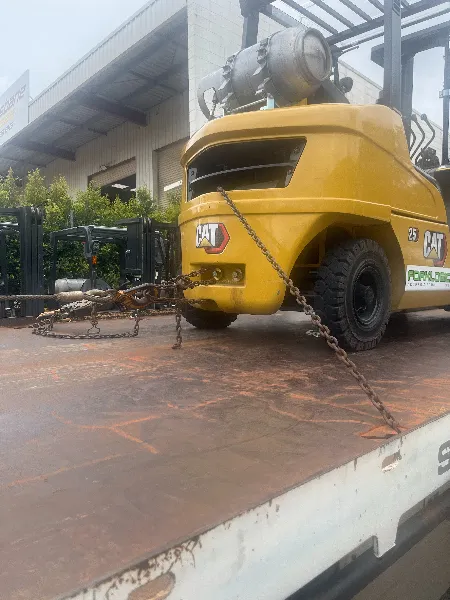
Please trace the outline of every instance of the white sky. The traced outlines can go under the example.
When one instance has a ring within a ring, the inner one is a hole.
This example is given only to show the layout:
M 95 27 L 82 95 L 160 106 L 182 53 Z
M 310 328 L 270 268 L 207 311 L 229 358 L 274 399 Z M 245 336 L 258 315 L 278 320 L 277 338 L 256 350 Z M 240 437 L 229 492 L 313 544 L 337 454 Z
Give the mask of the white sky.
M 442 125 L 442 102 L 439 98 L 439 91 L 443 89 L 443 48 L 436 48 L 417 55 L 415 59 L 415 83 L 413 101 L 414 108 L 421 112 L 425 112 L 429 118 Z M 383 69 L 370 60 L 371 47 L 382 43 L 384 37 L 380 37 L 344 55 L 343 60 L 380 85 L 383 83 Z M 300 4 L 339 30 L 343 29 L 344 26 L 315 6 L 311 0 L 300 0 Z M 350 11 L 338 0 L 326 0 L 326 4 L 356 24 L 364 21 Z M 410 34 L 418 29 L 428 28 L 441 22 L 450 21 L 450 12 L 414 27 L 404 28 L 404 35 Z M 368 0 L 352 0 L 357 6 L 372 17 L 381 15 L 379 11 L 371 5 Z M 430 15 L 445 8 L 450 6 L 450 1 L 426 13 Z M 411 17 L 404 22 L 413 20 L 418 17 Z M 275 3 L 281 8 L 283 4 L 279 2 Z M 326 31 L 322 33 L 329 35 Z
M 30 68 L 31 95 L 36 96 L 76 62 L 145 4 L 146 0 L 17 0 L 15 1 L 3 0 L 1 4 L 2 24 L 0 38 L 0 95 L 25 71 Z
M 30 69 L 32 97 L 37 95 L 110 33 L 145 4 L 145 0 L 44 0 L 17 0 L 13 2 L 2 0 L 2 26 L 0 38 L 0 95 L 26 70 Z M 433 49 L 416 57 L 416 80 L 414 103 L 416 109 L 427 114 L 434 121 L 441 123 L 441 103 L 439 93 L 443 86 L 443 49 Z M 370 61 L 370 46 L 382 42 L 381 38 L 345 55 L 345 61 L 378 83 L 382 83 L 382 70 Z M 327 0 L 329 5 L 336 8 L 347 17 L 351 16 L 347 9 L 337 0 Z M 367 0 L 352 0 L 372 16 L 375 10 Z M 450 20 L 450 13 L 437 20 Z M 324 16 L 319 9 L 315 8 L 316 14 Z M 312 2 L 301 2 L 309 7 Z

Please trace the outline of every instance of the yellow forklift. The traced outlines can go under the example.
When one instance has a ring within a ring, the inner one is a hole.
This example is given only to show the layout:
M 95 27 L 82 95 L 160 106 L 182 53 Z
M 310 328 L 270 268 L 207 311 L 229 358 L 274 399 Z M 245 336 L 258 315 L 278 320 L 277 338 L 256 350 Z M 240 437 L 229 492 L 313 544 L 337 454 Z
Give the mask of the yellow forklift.
M 180 220 L 184 272 L 202 270 L 202 279 L 214 279 L 213 284 L 188 290 L 185 297 L 202 303 L 184 306 L 186 321 L 199 328 L 225 328 L 241 314 L 268 314 L 298 308 L 267 256 L 271 257 L 301 291 L 340 343 L 353 351 L 372 349 L 381 340 L 392 312 L 450 306 L 450 259 L 448 255 L 449 226 L 445 201 L 449 196 L 448 125 L 450 82 L 449 21 L 402 38 L 402 28 L 411 27 L 450 10 L 443 1 L 427 0 L 412 2 L 385 0 L 383 16 L 368 15 L 349 2 L 363 21 L 339 32 L 294 1 L 284 0 L 285 4 L 329 31 L 327 38 L 317 29 L 301 25 L 267 0 L 240 0 L 244 19 L 243 48 L 219 70 L 203 79 L 199 88 L 199 103 L 208 121 L 189 141 L 182 159 L 184 171 L 183 199 Z M 436 155 L 427 142 L 414 133 L 413 121 L 420 124 L 412 108 L 414 55 L 436 45 L 445 48 L 443 166 L 437 168 Z M 383 25 L 385 39 L 381 49 L 373 49 L 373 59 L 384 66 L 384 86 L 377 105 L 350 105 L 346 96 L 353 83 L 348 77 L 339 79 L 339 55 L 358 44 L 378 36 Z M 263 13 L 288 27 L 257 43 L 259 13 Z M 261 240 L 268 251 L 265 257 L 254 240 Z M 320 3 L 334 18 L 336 11 Z

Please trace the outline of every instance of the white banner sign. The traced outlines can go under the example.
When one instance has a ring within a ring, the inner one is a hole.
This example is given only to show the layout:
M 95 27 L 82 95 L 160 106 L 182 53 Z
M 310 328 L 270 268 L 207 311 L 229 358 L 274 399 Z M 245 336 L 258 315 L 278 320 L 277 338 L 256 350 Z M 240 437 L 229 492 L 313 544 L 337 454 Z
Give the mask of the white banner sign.
M 406 290 L 429 291 L 429 290 L 440 291 L 450 290 L 450 268 L 409 265 L 408 264 L 406 272 Z
M 29 71 L 26 71 L 0 98 L 0 146 L 10 139 L 29 123 L 29 119 L 28 109 L 29 105 Z

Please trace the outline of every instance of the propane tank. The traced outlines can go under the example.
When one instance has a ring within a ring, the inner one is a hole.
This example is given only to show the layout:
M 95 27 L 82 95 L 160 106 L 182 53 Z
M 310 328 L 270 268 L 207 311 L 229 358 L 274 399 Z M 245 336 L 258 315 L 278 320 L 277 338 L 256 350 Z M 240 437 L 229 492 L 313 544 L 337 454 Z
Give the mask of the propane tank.
M 63 292 L 80 291 L 82 287 L 86 280 L 87 279 L 74 279 L 62 278 L 55 281 L 55 293 L 57 294 Z
M 83 278 L 77 279 L 62 278 L 55 281 L 55 293 L 79 291 L 85 292 L 91 289 L 90 279 Z M 95 288 L 101 290 L 105 291 L 111 289 L 107 282 L 97 277 Z
M 330 75 L 332 63 L 331 51 L 323 35 L 316 29 L 300 26 L 295 28 L 289 28 L 278 32 L 257 44 L 242 50 L 229 58 L 223 68 L 205 77 L 200 83 L 198 91 L 198 98 L 201 109 L 208 119 L 212 116 L 205 100 L 205 92 L 213 88 L 215 96 L 214 102 L 221 105 L 226 113 L 272 96 L 277 106 L 285 106 L 299 102 L 313 94 Z

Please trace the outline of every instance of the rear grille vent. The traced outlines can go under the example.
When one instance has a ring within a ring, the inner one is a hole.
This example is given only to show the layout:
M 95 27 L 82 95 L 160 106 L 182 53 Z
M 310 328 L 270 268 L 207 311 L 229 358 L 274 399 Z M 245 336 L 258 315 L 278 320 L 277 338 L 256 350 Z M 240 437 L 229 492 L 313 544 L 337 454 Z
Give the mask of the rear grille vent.
M 217 187 L 221 186 L 228 190 L 262 189 L 267 188 L 283 188 L 289 184 L 306 143 L 304 139 L 279 139 L 232 143 L 212 147 L 203 152 L 189 164 L 187 176 L 188 188 L 188 201 L 207 193 L 216 191 Z

